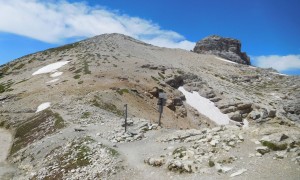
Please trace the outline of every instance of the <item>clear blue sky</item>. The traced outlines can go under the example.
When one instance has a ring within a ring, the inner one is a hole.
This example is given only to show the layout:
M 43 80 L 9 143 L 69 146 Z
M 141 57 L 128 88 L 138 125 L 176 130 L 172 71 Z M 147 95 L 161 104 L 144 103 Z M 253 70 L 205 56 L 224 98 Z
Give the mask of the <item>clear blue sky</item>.
M 58 1 L 54 0 L 48 1 L 28 0 L 26 4 L 21 4 L 27 0 L 14 0 L 8 1 L 0 0 L 0 64 L 4 63 L 24 55 L 96 35 L 104 33 L 116 32 L 123 33 L 159 46 L 176 47 L 187 49 L 191 48 L 193 43 L 209 35 L 215 34 L 239 39 L 242 43 L 242 50 L 247 52 L 253 64 L 262 67 L 273 67 L 281 72 L 291 74 L 300 74 L 300 0 L 254 0 L 250 1 L 234 0 L 158 0 L 145 1 L 139 0 L 92 0 L 86 1 L 76 0 Z M 5 18 L 6 22 L 1 22 Z M 56 8 L 51 7 L 49 3 Z

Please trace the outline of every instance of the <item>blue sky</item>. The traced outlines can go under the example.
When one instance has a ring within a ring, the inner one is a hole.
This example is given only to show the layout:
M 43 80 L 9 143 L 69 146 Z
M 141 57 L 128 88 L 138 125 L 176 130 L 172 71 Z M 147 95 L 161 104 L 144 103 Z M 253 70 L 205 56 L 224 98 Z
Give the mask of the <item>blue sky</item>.
M 43 0 L 0 0 L 0 65 L 18 57 L 38 51 L 72 42 L 104 33 L 122 33 L 158 46 L 176 48 L 191 49 L 197 41 L 209 35 L 215 34 L 239 39 L 242 43 L 242 48 L 251 58 L 252 64 L 261 67 L 272 67 L 283 73 L 300 75 L 300 0 L 254 0 L 250 1 L 232 0 L 212 0 L 208 1 L 202 0 L 153 0 L 149 1 L 135 0 L 91 0 L 87 1 L 75 0 Z

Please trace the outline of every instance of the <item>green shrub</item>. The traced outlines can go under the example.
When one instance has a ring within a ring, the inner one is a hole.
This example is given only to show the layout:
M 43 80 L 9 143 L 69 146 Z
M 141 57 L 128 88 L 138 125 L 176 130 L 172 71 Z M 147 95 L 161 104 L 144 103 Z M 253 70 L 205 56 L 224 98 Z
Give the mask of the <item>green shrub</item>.
M 118 92 L 117 93 L 121 95 L 123 95 L 125 93 L 129 93 L 129 90 L 127 89 L 120 89 L 116 91 Z
M 81 117 L 82 118 L 84 119 L 89 117 L 91 114 L 90 112 L 84 112 Z
M 82 76 L 78 74 L 73 77 L 74 79 L 78 79 Z

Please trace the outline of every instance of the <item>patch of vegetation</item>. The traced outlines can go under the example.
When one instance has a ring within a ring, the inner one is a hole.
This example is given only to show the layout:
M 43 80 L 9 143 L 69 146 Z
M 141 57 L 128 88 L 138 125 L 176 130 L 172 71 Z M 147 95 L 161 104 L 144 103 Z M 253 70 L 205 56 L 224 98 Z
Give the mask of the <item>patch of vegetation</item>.
M 89 66 L 87 61 L 85 59 L 84 64 L 84 74 L 91 74 L 91 71 L 89 70 Z
M 83 84 L 83 81 L 79 81 L 78 84 Z
M 112 148 L 108 147 L 106 147 L 108 151 L 111 156 L 115 157 L 119 156 L 119 152 L 116 150 Z
M 14 70 L 18 70 L 22 69 L 25 65 L 26 64 L 22 63 L 20 64 L 16 67 L 14 67 Z
M 165 79 L 164 75 L 162 73 L 158 72 L 158 75 L 163 79 Z
M 19 84 L 27 81 L 30 79 L 24 79 L 20 81 L 15 84 Z
M 176 148 L 173 152 L 173 155 L 179 154 L 179 156 L 181 159 L 184 155 L 183 152 L 185 152 L 187 150 L 186 147 L 180 147 Z
M 55 48 L 51 48 L 43 52 L 46 54 L 49 52 L 51 53 L 56 52 L 56 53 L 59 52 L 63 51 L 70 50 L 77 47 L 79 45 L 78 41 L 77 43 L 70 44 L 62 46 Z
M 84 119 L 89 117 L 91 114 L 90 112 L 84 112 L 81 117 L 82 118 Z
M 0 72 L 2 74 L 7 74 L 10 69 L 11 68 L 7 65 L 3 67 Z
M 65 126 L 63 118 L 57 113 L 54 113 L 50 110 L 45 110 L 41 112 L 28 119 L 23 123 L 19 124 L 16 125 L 15 136 L 15 140 L 13 143 L 10 154 L 13 154 L 22 148 L 26 147 L 27 146 L 35 141 L 39 140 L 46 136 L 55 132 L 59 129 L 63 128 Z
M 152 79 L 156 81 L 159 81 L 156 77 L 152 76 L 151 77 Z
M 78 79 L 82 76 L 79 74 L 76 75 L 72 78 L 77 79 Z
M 62 117 L 61 118 L 60 114 L 56 113 L 54 113 L 54 117 L 57 119 L 55 119 L 54 128 L 57 129 L 61 129 L 65 127 L 64 121 Z
M 118 94 L 123 95 L 125 93 L 129 93 L 129 90 L 127 89 L 118 89 L 117 92 Z
M 179 69 L 177 71 L 178 74 L 184 74 L 184 71 L 183 71 Z
M 119 110 L 114 104 L 104 102 L 100 102 L 95 99 L 92 102 L 93 105 L 100 108 L 115 114 L 119 116 L 123 116 L 123 111 Z
M 5 83 L 1 83 L 0 86 L 0 93 L 8 92 L 14 90 L 10 87 L 13 85 L 13 81 L 11 80 L 10 80 Z
M 35 56 L 34 58 L 30 59 L 28 62 L 29 64 L 36 60 Z
M 91 152 L 90 148 L 84 145 L 78 145 L 80 146 L 75 146 L 75 150 L 77 151 L 76 157 L 73 162 L 73 163 L 68 164 L 67 166 L 71 167 L 74 166 L 76 167 L 72 168 L 73 169 L 80 167 L 82 167 L 86 166 L 90 164 L 90 159 L 87 155 Z M 68 169 L 68 167 L 65 168 Z
M 279 151 L 287 149 L 287 145 L 286 143 L 278 144 L 273 143 L 268 141 L 262 141 L 262 145 L 265 146 L 266 146 L 270 149 L 274 151 Z
M 73 73 L 76 73 L 77 74 L 82 72 L 82 69 L 78 69 Z
M 115 64 L 113 64 L 113 67 L 119 67 Z
M 215 165 L 214 161 L 210 160 L 209 161 L 208 163 L 209 167 L 214 167 Z

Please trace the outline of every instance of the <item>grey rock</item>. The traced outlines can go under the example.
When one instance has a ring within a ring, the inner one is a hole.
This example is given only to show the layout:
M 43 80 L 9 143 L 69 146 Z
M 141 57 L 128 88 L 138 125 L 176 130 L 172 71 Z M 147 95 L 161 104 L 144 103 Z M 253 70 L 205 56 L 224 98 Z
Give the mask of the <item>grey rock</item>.
M 212 54 L 229 60 L 238 63 L 250 65 L 250 59 L 245 52 L 241 52 L 241 44 L 239 40 L 234 39 L 230 38 L 226 38 L 214 35 L 205 38 L 197 42 L 196 46 L 195 46 L 193 51 L 200 54 Z
M 276 152 L 274 157 L 279 159 L 283 159 L 283 158 L 287 157 L 287 152 L 285 151 L 279 151 L 277 152 Z
M 269 115 L 267 109 L 262 108 L 261 113 L 261 117 L 262 119 L 266 119 Z
M 254 120 L 259 119 L 261 117 L 260 113 L 256 111 L 252 111 L 250 114 L 250 118 Z
M 176 89 L 177 89 L 181 86 L 183 85 L 183 77 L 181 76 L 174 76 L 174 77 L 166 79 L 165 82 L 167 84 Z
M 276 117 L 276 110 L 272 109 L 273 110 L 270 110 L 268 115 L 271 119 L 272 118 Z
M 270 150 L 269 148 L 265 146 L 260 146 L 262 147 L 258 147 L 257 146 L 256 151 L 263 155 L 271 151 Z
M 242 117 L 240 113 L 232 113 L 228 115 L 230 119 L 238 122 L 242 122 Z
M 158 167 L 163 165 L 164 163 L 165 165 L 165 159 L 163 158 L 147 158 L 149 159 L 145 160 L 145 164 L 146 163 L 152 166 L 157 166 Z

